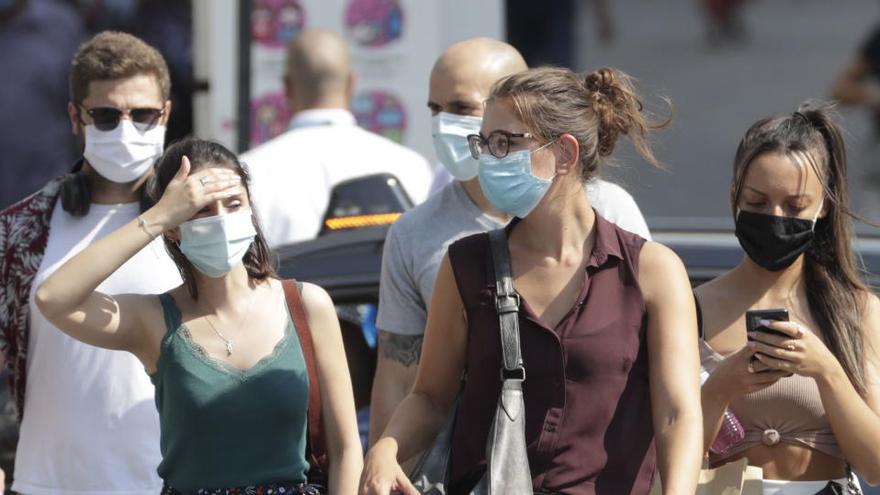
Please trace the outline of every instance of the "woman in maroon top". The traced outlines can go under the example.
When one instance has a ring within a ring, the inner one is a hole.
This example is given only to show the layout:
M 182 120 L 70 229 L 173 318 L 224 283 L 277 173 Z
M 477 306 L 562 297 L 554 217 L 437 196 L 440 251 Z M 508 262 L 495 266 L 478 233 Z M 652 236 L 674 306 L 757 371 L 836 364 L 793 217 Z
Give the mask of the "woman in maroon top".
M 647 122 L 626 75 L 607 68 L 583 76 L 558 67 L 527 70 L 499 81 L 489 96 L 480 135 L 469 136 L 472 151 L 480 160 L 480 183 L 493 205 L 517 217 L 507 228 L 515 288 L 522 298 L 519 320 L 525 370 L 526 440 L 534 490 L 541 493 L 647 495 L 657 471 L 664 481 L 664 494 L 694 494 L 702 453 L 695 309 L 688 279 L 680 260 L 668 249 L 619 228 L 596 215 L 584 193 L 584 183 L 597 175 L 603 159 L 612 154 L 618 135 L 628 134 L 643 157 L 656 164 L 646 141 L 652 124 Z M 364 493 L 387 495 L 393 491 L 417 494 L 399 465 L 429 446 L 461 390 L 452 443 L 449 493 L 467 493 L 485 471 L 485 446 L 500 389 L 500 340 L 493 296 L 494 276 L 486 233 L 455 242 L 442 262 L 429 312 L 423 355 L 413 390 L 395 412 L 386 431 L 368 454 L 363 479 Z M 460 388 L 460 376 L 467 369 L 467 378 Z

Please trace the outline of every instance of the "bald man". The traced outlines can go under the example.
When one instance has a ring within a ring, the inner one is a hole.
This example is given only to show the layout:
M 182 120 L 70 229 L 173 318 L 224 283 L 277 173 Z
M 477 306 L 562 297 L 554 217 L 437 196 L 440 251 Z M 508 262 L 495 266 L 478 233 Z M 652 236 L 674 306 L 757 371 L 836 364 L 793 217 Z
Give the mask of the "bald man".
M 241 158 L 249 167 L 252 178 L 254 202 L 263 224 L 267 240 L 272 248 L 313 238 L 319 233 L 333 187 L 347 180 L 379 173 L 389 173 L 397 177 L 412 200 L 418 204 L 427 197 L 431 181 L 431 168 L 425 159 L 415 152 L 387 139 L 358 127 L 348 107 L 355 88 L 349 46 L 336 32 L 315 29 L 304 31 L 292 40 L 288 48 L 284 81 L 287 99 L 294 114 L 287 132 L 243 154 Z
M 379 330 L 377 367 L 372 390 L 370 418 L 370 445 L 379 439 L 394 410 L 407 394 L 414 383 L 433 285 L 442 259 L 451 243 L 463 237 L 501 227 L 511 218 L 493 207 L 483 194 L 477 176 L 478 162 L 471 157 L 466 140 L 466 135 L 479 133 L 484 103 L 494 83 L 504 77 L 526 69 L 526 63 L 518 51 L 510 45 L 490 38 L 474 38 L 452 45 L 435 62 L 430 76 L 428 106 L 432 114 L 434 147 L 446 178 L 436 179 L 443 184 L 425 203 L 405 213 L 389 230 L 384 247 L 377 324 Z M 647 226 L 634 200 L 625 190 L 614 184 L 597 180 L 586 185 L 586 192 L 599 214 L 622 227 L 650 239 Z

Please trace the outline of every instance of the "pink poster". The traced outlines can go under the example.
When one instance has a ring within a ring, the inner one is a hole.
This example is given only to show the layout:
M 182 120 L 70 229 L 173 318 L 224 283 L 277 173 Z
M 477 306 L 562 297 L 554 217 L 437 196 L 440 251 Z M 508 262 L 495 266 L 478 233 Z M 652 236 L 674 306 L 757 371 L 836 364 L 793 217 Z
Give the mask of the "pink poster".
M 411 121 L 406 110 L 413 107 L 412 97 L 406 95 L 408 79 L 409 61 L 404 43 L 407 28 L 405 10 L 400 0 L 253 0 L 250 15 L 251 48 L 250 52 L 249 147 L 257 146 L 285 132 L 292 116 L 283 88 L 286 48 L 292 38 L 308 26 L 336 29 L 349 40 L 352 51 L 356 82 L 355 94 L 350 103 L 350 108 L 361 127 L 401 143 L 406 142 L 408 127 Z

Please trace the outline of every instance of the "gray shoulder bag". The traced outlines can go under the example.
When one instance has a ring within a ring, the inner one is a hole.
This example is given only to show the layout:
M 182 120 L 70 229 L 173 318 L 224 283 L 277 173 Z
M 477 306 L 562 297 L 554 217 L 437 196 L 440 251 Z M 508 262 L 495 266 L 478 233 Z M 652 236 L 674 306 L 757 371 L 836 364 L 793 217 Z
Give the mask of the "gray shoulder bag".
M 502 228 L 489 232 L 490 243 L 496 279 L 496 309 L 498 314 L 502 349 L 502 367 L 499 375 L 503 383 L 494 418 L 487 442 L 487 470 L 471 493 L 472 495 L 533 494 L 532 481 L 528 462 L 525 438 L 525 412 L 522 385 L 526 375 L 521 356 L 518 319 L 520 296 L 514 291 L 506 233 Z M 452 430 L 456 411 L 454 406 L 452 411 L 432 446 L 423 455 L 409 477 L 420 493 L 434 495 L 446 495 L 448 488 L 448 469 Z

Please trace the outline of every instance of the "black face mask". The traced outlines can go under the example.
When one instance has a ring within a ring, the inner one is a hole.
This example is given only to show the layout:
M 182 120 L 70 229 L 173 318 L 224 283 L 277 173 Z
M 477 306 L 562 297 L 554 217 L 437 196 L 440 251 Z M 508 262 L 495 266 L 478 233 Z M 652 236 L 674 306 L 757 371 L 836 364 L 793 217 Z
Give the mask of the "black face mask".
M 815 221 L 793 217 L 782 217 L 740 210 L 736 220 L 736 235 L 740 244 L 749 257 L 758 265 L 770 271 L 780 271 L 789 267 L 809 246 L 813 240 Z

